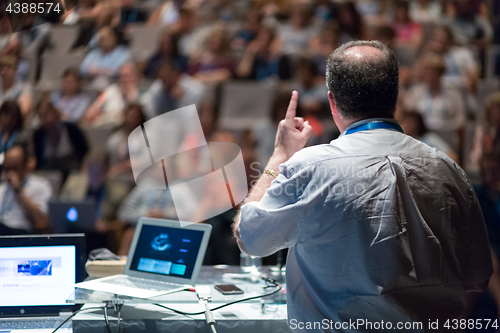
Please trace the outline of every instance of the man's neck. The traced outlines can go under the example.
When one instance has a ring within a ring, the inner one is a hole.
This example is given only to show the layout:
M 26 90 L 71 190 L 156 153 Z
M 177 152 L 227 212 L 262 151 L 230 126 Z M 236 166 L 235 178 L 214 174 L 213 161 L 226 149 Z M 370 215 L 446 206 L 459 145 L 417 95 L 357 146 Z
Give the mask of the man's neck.
M 365 120 L 374 119 L 384 118 L 385 119 L 392 119 L 394 118 L 378 117 L 368 117 L 370 118 L 366 118 L 346 119 L 341 119 L 339 123 L 336 119 L 335 122 L 340 132 L 343 133 L 348 127 L 357 122 Z

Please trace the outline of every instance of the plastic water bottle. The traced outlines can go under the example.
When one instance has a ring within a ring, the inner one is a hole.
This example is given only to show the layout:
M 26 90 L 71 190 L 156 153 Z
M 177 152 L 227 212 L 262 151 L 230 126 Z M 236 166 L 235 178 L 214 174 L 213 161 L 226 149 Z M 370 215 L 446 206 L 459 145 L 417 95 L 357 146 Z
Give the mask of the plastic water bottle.
M 244 273 L 259 272 L 262 267 L 262 258 L 249 255 L 245 253 L 241 252 L 240 255 L 240 264 L 241 268 Z

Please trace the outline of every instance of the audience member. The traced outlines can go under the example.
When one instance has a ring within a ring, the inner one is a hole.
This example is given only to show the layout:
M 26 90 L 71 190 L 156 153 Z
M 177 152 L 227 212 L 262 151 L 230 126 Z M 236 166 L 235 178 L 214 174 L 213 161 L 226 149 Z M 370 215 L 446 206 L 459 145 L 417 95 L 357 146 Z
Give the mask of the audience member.
M 61 16 L 61 20 L 62 24 L 67 25 L 75 25 L 85 20 L 91 20 L 96 18 L 102 6 L 97 5 L 95 0 L 80 0 L 75 5 L 72 10 L 69 10 Z
M 455 151 L 460 151 L 460 144 L 457 132 L 465 126 L 466 116 L 465 107 L 463 97 L 459 91 L 455 89 L 443 87 L 441 79 L 445 71 L 445 64 L 443 58 L 436 55 L 429 54 L 422 62 L 423 82 L 416 84 L 410 88 L 405 97 L 405 106 L 407 110 L 415 110 L 422 114 L 426 127 L 442 136 Z
M 157 78 L 158 68 L 159 64 L 163 61 L 168 61 L 166 60 L 172 59 L 181 72 L 187 72 L 188 66 L 188 58 L 179 52 L 179 34 L 168 28 L 162 31 L 159 41 L 158 49 L 148 60 L 146 64 L 143 72 L 145 77 L 151 79 Z
M 315 24 L 320 26 L 325 24 L 334 20 L 336 16 L 336 5 L 332 2 L 328 0 L 314 0 L 313 2 L 315 9 L 314 14 Z
M 1 105 L 0 110 L 0 153 L 3 157 L 6 151 L 12 148 L 15 143 L 23 139 L 23 117 L 19 107 L 14 101 L 6 101 Z
M 179 11 L 176 3 L 177 1 L 171 0 L 167 0 L 156 9 L 151 16 L 148 21 L 148 25 L 155 25 L 168 26 L 175 23 L 179 17 Z
M 179 12 L 179 18 L 173 26 L 175 31 L 180 34 L 179 45 L 179 49 L 181 54 L 189 57 L 193 55 L 199 48 L 203 43 L 209 30 L 207 29 L 201 29 L 197 28 L 198 16 L 196 10 L 193 8 L 181 8 Z
M 142 92 L 138 85 L 138 74 L 136 66 L 133 63 L 129 62 L 124 64 L 120 67 L 118 83 L 111 84 L 102 92 L 88 110 L 83 120 L 82 124 L 95 126 L 110 125 L 116 125 L 123 122 L 123 111 L 128 103 L 138 103 L 142 95 Z
M 424 123 L 422 115 L 420 113 L 413 111 L 408 111 L 403 113 L 402 117 L 398 120 L 405 134 L 409 135 L 418 140 L 423 142 L 428 145 L 441 151 L 448 155 L 451 159 L 458 163 L 459 163 L 458 155 L 456 153 L 440 136 L 430 131 L 428 131 Z
M 381 42 L 386 45 L 392 50 L 394 51 L 395 47 L 395 32 L 393 28 L 389 25 L 384 24 L 377 26 L 375 29 L 375 36 L 374 34 L 375 39 Z
M 291 66 L 287 56 L 281 56 L 273 45 L 275 38 L 274 31 L 269 27 L 262 27 L 257 36 L 248 46 L 243 57 L 240 62 L 237 68 L 237 75 L 243 78 L 257 80 L 259 81 L 274 77 L 282 80 L 286 80 L 290 79 L 292 75 L 291 70 Z
M 344 2 L 339 5 L 338 12 L 338 20 L 340 32 L 340 43 L 343 44 L 349 41 L 354 40 L 361 40 L 366 39 L 367 32 L 365 31 L 365 27 L 363 19 L 357 10 L 354 2 Z
M 147 187 L 148 182 L 154 184 L 155 188 L 165 180 L 163 176 L 162 164 L 157 163 L 150 168 L 155 168 L 156 172 L 152 172 L 153 176 L 145 181 L 143 186 L 136 186 L 129 195 L 125 198 L 118 211 L 118 219 L 125 224 L 126 228 L 120 245 L 119 254 L 127 254 L 130 246 L 136 225 L 139 217 L 144 216 L 158 218 L 162 218 L 177 219 L 177 214 L 170 190 L 166 189 L 151 189 Z M 195 211 L 195 201 L 187 185 L 183 191 L 179 191 L 185 196 L 179 200 L 178 204 L 184 207 L 177 207 L 186 211 Z M 181 183 L 176 186 L 183 186 Z
M 234 70 L 234 61 L 229 53 L 229 38 L 223 27 L 214 29 L 208 37 L 205 43 L 204 51 L 197 55 L 192 56 L 190 60 L 191 64 L 189 68 L 189 73 L 196 79 L 204 83 L 219 83 L 229 79 L 233 76 Z
M 315 63 L 318 71 L 318 76 L 325 78 L 326 66 L 328 58 L 338 46 L 340 41 L 340 36 L 338 26 L 335 22 L 327 22 L 322 29 L 319 37 L 311 39 L 309 47 L 309 55 Z
M 82 21 L 79 25 L 79 31 L 76 39 L 72 45 L 71 50 L 83 50 L 90 51 L 98 47 L 99 31 L 104 27 L 111 26 L 116 11 L 115 7 L 103 4 L 98 4 L 93 8 L 99 10 L 96 12 L 92 11 L 92 16 Z
M 120 0 L 120 4 L 119 19 L 118 27 L 126 31 L 131 25 L 147 21 L 147 15 L 143 10 L 136 8 L 135 0 Z
M 69 68 L 64 71 L 62 78 L 62 90 L 51 92 L 51 101 L 55 108 L 57 108 L 61 113 L 61 120 L 71 122 L 79 122 L 87 110 L 91 102 L 90 96 L 82 91 L 82 78 L 77 68 Z
M 443 83 L 447 86 L 466 89 L 473 94 L 476 90 L 477 85 L 479 78 L 479 65 L 474 55 L 469 48 L 455 44 L 453 36 L 449 28 L 442 26 L 435 29 L 433 36 L 427 47 L 427 52 L 433 52 L 445 58 L 446 68 L 443 78 Z M 418 61 L 414 69 L 417 74 L 420 70 L 420 65 Z
M 473 146 L 470 155 L 473 166 L 478 166 L 483 154 L 495 151 L 500 150 L 500 92 L 489 95 L 485 104 L 485 117 L 484 122 L 476 127 Z
M 260 30 L 262 26 L 262 14 L 256 9 L 252 9 L 247 13 L 243 27 L 237 31 L 236 35 L 231 45 L 232 49 L 237 51 L 242 50 L 242 51 L 247 47 L 250 42 L 254 40 Z
M 108 139 L 106 143 L 106 150 L 108 170 L 106 178 L 104 199 L 101 208 L 101 217 L 105 220 L 116 220 L 116 212 L 123 200 L 129 193 L 135 184 L 134 176 L 133 176 L 130 158 L 129 151 L 136 151 L 142 149 L 143 145 L 142 141 L 138 142 L 133 140 L 134 137 L 129 138 L 130 133 L 146 121 L 141 105 L 137 104 L 129 104 L 126 108 L 124 114 L 124 122 Z
M 50 182 L 41 177 L 30 174 L 28 164 L 30 157 L 26 144 L 16 144 L 11 149 L 6 152 L 2 170 L 2 176 L 0 186 L 0 235 L 7 235 L 24 234 L 36 232 L 47 232 L 49 226 L 48 215 L 48 203 L 52 194 Z
M 22 45 L 17 38 L 11 38 L 6 44 L 3 48 L 0 53 L 2 55 L 13 56 L 19 59 L 17 71 L 16 76 L 16 81 L 23 82 L 27 82 L 30 78 L 30 66 L 29 61 L 22 57 L 23 51 Z
M 80 72 L 85 76 L 92 78 L 102 77 L 106 79 L 111 79 L 119 74 L 119 67 L 131 59 L 130 51 L 125 46 L 117 45 L 118 38 L 117 34 L 113 28 L 108 26 L 109 27 L 103 27 L 99 32 L 99 47 L 89 52 L 83 61 L 80 68 Z
M 16 76 L 18 65 L 18 58 L 11 56 L 4 56 L 0 58 L 0 103 L 1 103 L 7 100 L 11 100 L 16 101 L 19 106 L 24 118 L 26 119 L 31 109 L 33 101 L 33 94 L 31 86 L 29 83 L 24 83 L 20 81 L 16 80 Z
M 301 97 L 298 104 L 302 112 L 303 116 L 309 116 L 320 117 L 324 115 L 321 112 L 328 109 L 328 90 L 325 83 L 316 81 L 318 73 L 315 63 L 312 60 L 305 58 L 299 60 L 296 76 L 299 86 L 297 90 Z M 327 111 L 327 117 L 331 114 Z
M 489 44 L 493 37 L 493 29 L 488 19 L 478 14 L 474 8 L 474 0 L 455 0 L 451 3 L 455 6 L 455 17 L 448 17 L 444 19 L 445 24 L 449 27 L 452 32 L 456 42 L 461 45 L 475 45 L 479 47 L 483 47 Z
M 77 125 L 69 122 L 62 121 L 60 113 L 49 101 L 42 99 L 38 105 L 37 110 L 40 120 L 40 128 L 35 131 L 33 137 L 36 161 L 36 169 L 60 170 L 63 174 L 63 180 L 65 180 L 71 171 L 81 169 L 83 159 L 87 153 L 88 149 L 88 144 L 82 132 Z
M 409 16 L 411 20 L 421 24 L 436 24 L 440 22 L 442 11 L 442 6 L 439 1 L 429 0 L 418 0 L 409 2 Z
M 412 21 L 409 16 L 408 8 L 409 4 L 407 1 L 403 1 L 396 4 L 394 15 L 394 20 L 392 26 L 395 32 L 395 42 L 397 46 L 408 47 L 415 49 L 415 50 L 419 48 L 422 42 L 423 35 L 422 28 L 420 24 Z
M 315 36 L 317 32 L 315 27 L 311 25 L 311 16 L 310 7 L 303 5 L 299 6 L 295 6 L 292 11 L 289 23 L 283 26 L 279 30 L 279 38 L 281 46 L 281 52 L 286 55 L 300 56 L 304 54 L 308 46 L 311 39 Z
M 167 61 L 160 64 L 158 71 L 158 78 L 151 86 L 145 95 L 143 100 L 146 116 L 151 118 L 176 109 L 185 106 L 198 103 L 203 95 L 204 91 L 204 87 L 201 82 L 186 74 L 182 74 L 180 70 L 173 61 Z

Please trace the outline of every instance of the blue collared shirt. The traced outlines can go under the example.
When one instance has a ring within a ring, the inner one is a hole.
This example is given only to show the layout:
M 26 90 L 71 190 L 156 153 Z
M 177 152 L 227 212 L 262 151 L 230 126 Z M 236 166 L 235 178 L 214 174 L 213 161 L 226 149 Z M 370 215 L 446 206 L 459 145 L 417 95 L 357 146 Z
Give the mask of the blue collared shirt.
M 302 149 L 280 167 L 280 172 L 260 202 L 250 202 L 241 208 L 239 231 L 242 242 L 250 253 L 259 256 L 266 256 L 284 248 L 289 248 L 287 263 L 288 326 L 295 331 L 302 331 L 299 323 L 330 321 L 340 323 L 361 319 L 373 322 L 390 321 L 395 325 L 399 322 L 422 321 L 425 329 L 429 318 L 448 319 L 457 317 L 465 307 L 465 285 L 483 282 L 492 274 L 490 251 L 480 208 L 470 182 L 462 169 L 444 154 L 396 130 L 390 129 L 372 129 L 341 136 L 330 143 Z M 365 326 L 340 331 L 370 331 Z M 346 131 L 361 124 L 380 119 L 372 119 L 352 124 Z M 306 332 L 324 332 L 322 327 Z
M 90 51 L 83 61 L 80 67 L 80 72 L 84 75 L 88 75 L 91 68 L 95 67 L 98 68 L 104 68 L 109 69 L 113 71 L 113 76 L 118 76 L 119 68 L 125 63 L 131 59 L 131 55 L 129 49 L 123 46 L 119 45 L 114 50 L 107 54 L 103 54 L 99 48 Z

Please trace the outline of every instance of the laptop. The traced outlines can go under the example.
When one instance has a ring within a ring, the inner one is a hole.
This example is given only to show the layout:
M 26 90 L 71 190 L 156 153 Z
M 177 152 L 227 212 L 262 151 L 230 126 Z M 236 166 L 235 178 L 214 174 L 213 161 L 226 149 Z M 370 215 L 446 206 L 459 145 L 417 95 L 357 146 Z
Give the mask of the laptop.
M 81 232 L 88 232 L 95 231 L 96 211 L 96 204 L 92 201 L 49 201 L 49 220 L 54 233 Z
M 81 307 L 81 305 L 66 303 L 66 299 L 72 295 L 75 289 L 74 284 L 83 280 L 85 272 L 85 238 L 84 234 L 66 234 L 59 235 L 0 236 L 0 332 L 15 330 L 22 330 L 38 328 L 55 328 L 73 312 Z
M 141 217 L 138 222 L 129 252 L 123 274 L 78 283 L 76 287 L 86 289 L 111 293 L 139 298 L 150 298 L 191 288 L 193 288 L 204 258 L 212 228 L 210 224 L 198 223 L 189 223 L 170 220 Z

